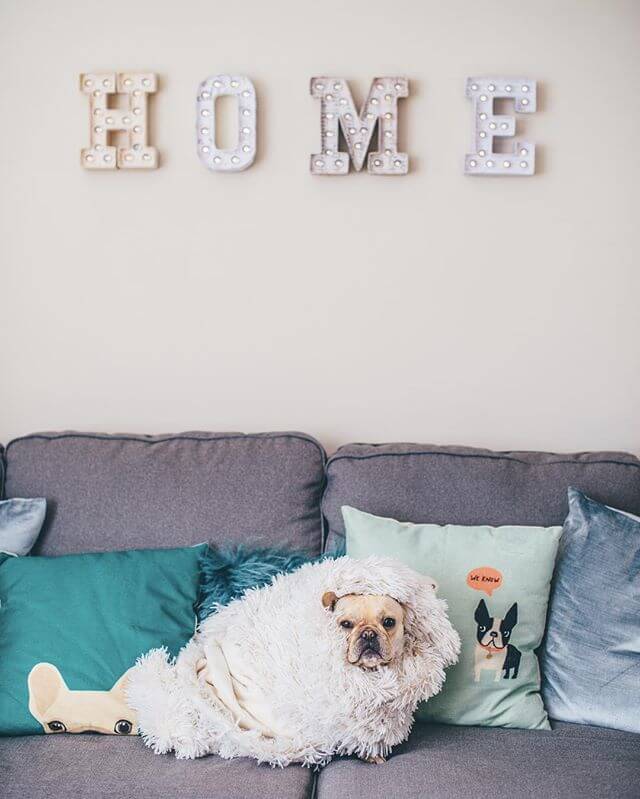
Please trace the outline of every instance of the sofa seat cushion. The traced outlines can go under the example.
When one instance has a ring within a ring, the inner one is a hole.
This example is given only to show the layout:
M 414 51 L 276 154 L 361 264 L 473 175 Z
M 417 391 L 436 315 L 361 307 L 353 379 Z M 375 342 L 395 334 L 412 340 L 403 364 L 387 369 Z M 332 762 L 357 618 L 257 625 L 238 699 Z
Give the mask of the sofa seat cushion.
M 4 799 L 48 799 L 61 796 L 97 799 L 165 799 L 172 797 L 187 799 L 305 799 L 311 795 L 314 774 L 311 770 L 296 766 L 285 769 L 274 769 L 246 759 L 228 761 L 212 756 L 193 761 L 175 759 L 172 755 L 160 756 L 154 754 L 138 740 L 86 734 L 79 736 L 59 736 L 8 738 L 0 739 L 0 793 Z
M 388 762 L 382 766 L 374 766 L 352 759 L 334 760 L 319 774 L 317 799 L 369 799 L 373 796 L 401 796 L 405 799 L 468 799 L 474 797 L 497 799 L 539 799 L 584 799 L 588 797 L 615 797 L 619 799 L 637 799 L 640 782 L 640 735 L 599 728 L 557 722 L 551 731 L 530 731 L 492 728 L 428 725 L 416 725 L 408 742 L 395 750 Z
M 223 434 L 197 432 L 162 436 L 89 434 L 66 432 L 33 434 L 10 442 L 5 451 L 5 496 L 46 497 L 49 506 L 44 527 L 33 554 L 59 555 L 74 552 L 155 547 L 174 547 L 206 542 L 287 548 L 319 555 L 322 535 L 320 500 L 324 482 L 325 453 L 315 440 L 301 433 Z

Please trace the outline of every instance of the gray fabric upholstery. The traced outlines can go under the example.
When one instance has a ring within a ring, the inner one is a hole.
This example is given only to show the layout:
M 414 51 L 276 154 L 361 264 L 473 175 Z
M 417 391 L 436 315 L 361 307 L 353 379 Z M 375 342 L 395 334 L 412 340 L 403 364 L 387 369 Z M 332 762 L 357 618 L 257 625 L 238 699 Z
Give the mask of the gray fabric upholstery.
M 372 796 L 401 796 L 405 799 L 467 799 L 471 796 L 489 796 L 493 799 L 557 799 L 607 799 L 637 799 L 640 780 L 640 736 L 599 728 L 557 723 L 552 732 L 417 725 L 408 743 L 397 748 L 385 766 L 372 766 L 353 759 L 337 759 L 319 773 L 316 799 L 368 799 Z M 313 773 L 295 766 L 282 770 L 268 768 L 244 759 L 225 761 L 213 756 L 195 761 L 177 761 L 171 756 L 155 756 L 137 740 L 94 735 L 75 736 L 40 736 L 0 739 L 0 782 L 3 799 L 49 799 L 56 796 L 135 799 L 178 797 L 182 799 L 285 799 L 310 796 Z
M 113 436 L 68 433 L 32 435 L 12 442 L 4 452 L 5 496 L 46 496 L 50 511 L 37 551 L 43 554 L 149 546 L 173 546 L 207 540 L 288 547 L 318 553 L 321 536 L 319 504 L 323 485 L 324 450 L 311 438 L 295 433 L 255 435 L 191 433 L 174 436 Z M 640 460 L 625 454 L 550 455 L 403 445 L 350 445 L 339 450 L 330 461 L 323 508 L 332 530 L 329 548 L 340 547 L 343 530 L 340 505 L 347 503 L 373 513 L 417 522 L 557 524 L 566 516 L 566 487 L 572 484 L 597 500 L 640 514 Z M 638 798 L 640 781 L 640 735 L 559 723 L 551 733 L 490 728 L 419 726 L 385 766 L 374 766 L 347 759 L 333 762 L 318 776 L 317 799 L 368 799 L 372 796 L 516 799 Z M 96 735 L 0 738 L 0 795 L 5 799 L 49 799 L 56 796 L 135 799 L 178 797 L 186 799 L 305 799 L 312 794 L 313 772 L 298 767 L 276 770 L 242 759 L 227 762 L 213 756 L 190 762 L 155 756 L 138 740 Z
M 551 732 L 492 728 L 429 726 L 418 725 L 405 745 L 398 747 L 384 766 L 376 766 L 349 759 L 333 761 L 318 776 L 317 799 L 370 799 L 374 797 L 402 797 L 406 799 L 539 799 L 610 799 L 637 799 L 640 794 L 640 735 L 592 727 L 558 723 Z
M 320 499 L 324 480 L 324 451 L 314 439 L 299 433 L 278 433 L 257 435 L 188 433 L 172 436 L 149 436 L 49 433 L 29 436 L 12 441 L 6 448 L 5 496 L 45 496 L 48 502 L 47 521 L 33 553 L 50 555 L 72 552 L 147 547 L 179 546 L 209 540 L 219 543 L 290 547 L 318 554 L 321 543 Z
M 323 500 L 323 511 L 328 523 L 327 551 L 334 552 L 343 547 L 344 529 L 340 508 L 344 503 L 377 515 L 418 523 L 551 525 L 562 524 L 567 512 L 567 489 L 571 484 L 598 501 L 640 515 L 640 460 L 629 454 L 612 452 L 569 454 L 553 454 L 529 452 L 496 452 L 480 449 L 410 444 L 353 444 L 340 448 L 329 460 L 327 466 L 327 485 Z
M 5 799 L 56 799 L 63 796 L 78 799 L 303 799 L 310 796 L 314 772 L 300 767 L 274 769 L 246 759 L 226 761 L 214 756 L 193 761 L 177 760 L 172 755 L 160 756 L 153 754 L 139 739 L 94 735 L 49 735 L 6 739 L 0 738 L 0 795 Z

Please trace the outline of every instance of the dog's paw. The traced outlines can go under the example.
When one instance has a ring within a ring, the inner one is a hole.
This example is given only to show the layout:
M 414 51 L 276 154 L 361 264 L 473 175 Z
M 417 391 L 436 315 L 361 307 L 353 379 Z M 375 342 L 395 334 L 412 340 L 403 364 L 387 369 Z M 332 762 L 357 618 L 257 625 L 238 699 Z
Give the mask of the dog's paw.
M 365 762 L 372 764 L 377 764 L 375 765 L 383 764 L 386 762 L 386 758 L 384 756 L 376 755 L 378 756 L 373 756 L 369 758 L 365 758 L 364 761 Z

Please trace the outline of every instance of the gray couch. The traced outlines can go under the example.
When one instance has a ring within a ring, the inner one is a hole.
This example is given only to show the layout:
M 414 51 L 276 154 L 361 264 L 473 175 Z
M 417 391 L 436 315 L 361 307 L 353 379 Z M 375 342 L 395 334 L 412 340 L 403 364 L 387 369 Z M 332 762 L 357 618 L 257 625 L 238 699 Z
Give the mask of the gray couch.
M 586 453 L 575 455 L 494 452 L 465 448 L 402 444 L 345 446 L 329 459 L 314 439 L 297 432 L 253 435 L 193 433 L 158 437 L 47 433 L 18 438 L 4 449 L 0 477 L 3 496 L 45 496 L 50 501 L 46 525 L 34 553 L 53 555 L 66 552 L 190 544 L 205 540 L 289 547 L 315 553 L 341 550 L 344 532 L 339 510 L 345 502 L 374 513 L 416 521 L 504 524 L 560 524 L 566 512 L 566 489 L 570 484 L 607 503 L 640 515 L 640 460 L 623 453 Z M 318 773 L 298 767 L 276 770 L 245 760 L 225 761 L 213 756 L 190 762 L 155 756 L 137 740 L 95 735 L 0 738 L 0 796 L 9 799 L 37 799 L 63 796 L 210 799 L 299 799 L 315 795 L 319 799 L 368 799 L 372 796 L 505 799 L 531 797 L 639 799 L 640 795 L 640 735 L 554 722 L 552 732 L 420 725 L 384 766 L 371 766 L 352 759 L 337 759 Z

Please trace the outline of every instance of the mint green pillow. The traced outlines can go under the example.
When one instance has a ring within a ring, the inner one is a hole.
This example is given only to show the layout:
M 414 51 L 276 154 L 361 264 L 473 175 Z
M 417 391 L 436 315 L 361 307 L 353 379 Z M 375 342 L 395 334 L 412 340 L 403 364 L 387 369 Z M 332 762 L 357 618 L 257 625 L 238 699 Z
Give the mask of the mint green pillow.
M 356 559 L 376 555 L 394 557 L 438 582 L 438 594 L 448 601 L 450 620 L 463 641 L 459 662 L 448 670 L 443 691 L 418 708 L 417 719 L 425 721 L 464 725 L 499 726 L 529 729 L 550 729 L 540 692 L 540 673 L 536 650 L 543 638 L 551 579 L 562 528 L 513 526 L 492 527 L 401 523 L 392 519 L 377 517 L 344 505 L 342 512 L 346 529 L 346 553 Z
M 200 573 L 199 563 L 208 546 L 204 544 L 193 547 L 67 555 L 56 557 L 13 557 L 0 554 L 0 735 L 88 731 L 121 734 L 136 734 L 136 719 L 126 706 L 126 673 L 140 655 L 154 647 L 165 646 L 174 656 L 193 634 Z

